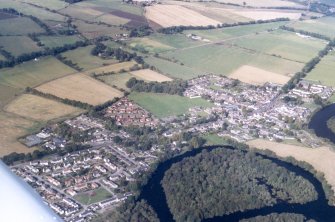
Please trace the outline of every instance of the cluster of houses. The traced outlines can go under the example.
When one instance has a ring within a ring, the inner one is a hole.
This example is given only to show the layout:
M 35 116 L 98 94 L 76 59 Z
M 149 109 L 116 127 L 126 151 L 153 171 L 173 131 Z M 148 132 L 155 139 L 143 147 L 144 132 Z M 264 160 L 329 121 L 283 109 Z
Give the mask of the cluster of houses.
M 158 122 L 158 120 L 153 118 L 150 113 L 131 101 L 126 97 L 124 97 L 106 109 L 105 113 L 105 117 L 108 117 L 114 119 L 117 125 L 127 126 L 131 125 L 140 126 L 146 126 L 153 127 L 157 126 Z
M 304 80 L 303 80 L 299 82 L 295 88 L 291 90 L 289 94 L 297 97 L 304 98 L 311 98 L 315 95 L 317 95 L 321 98 L 323 99 L 327 99 L 332 96 L 333 92 L 334 94 L 334 89 L 331 87 L 326 86 L 318 84 L 315 84 L 311 82 Z
M 40 132 L 36 134 L 27 136 L 24 140 L 24 144 L 28 147 L 31 147 L 39 145 L 45 148 L 49 149 L 54 150 L 58 148 L 64 148 L 67 142 L 65 139 L 53 133 L 51 129 L 49 128 L 45 128 Z

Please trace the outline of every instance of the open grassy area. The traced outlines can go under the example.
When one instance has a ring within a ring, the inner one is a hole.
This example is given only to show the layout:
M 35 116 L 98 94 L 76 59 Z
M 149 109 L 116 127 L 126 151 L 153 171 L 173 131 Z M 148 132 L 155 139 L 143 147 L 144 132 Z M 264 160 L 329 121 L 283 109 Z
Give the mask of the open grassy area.
M 25 0 L 23 1 L 29 3 L 43 7 L 45 7 L 51 9 L 58 10 L 65 7 L 69 5 L 69 3 L 64 2 L 66 1 L 54 0 L 46 0 L 48 1 L 42 0 Z
M 74 197 L 74 198 L 82 204 L 87 205 L 88 205 L 102 201 L 111 197 L 112 197 L 112 194 L 110 193 L 105 189 L 101 187 L 95 190 L 79 194 Z
M 28 94 L 24 94 L 17 98 L 5 107 L 5 110 L 23 117 L 40 121 L 46 121 L 63 117 L 67 116 L 80 114 L 83 110 L 67 105 L 51 100 L 47 99 L 37 96 Z
M 25 53 L 29 53 L 38 51 L 42 51 L 43 49 L 37 46 L 37 44 L 28 37 L 26 36 L 0 36 L 0 47 L 12 54 L 15 57 Z
M 21 64 L 16 66 L 12 68 L 1 69 L 0 74 L 0 80 L 1 84 L 13 87 L 19 89 L 24 89 L 29 86 L 29 87 L 33 87 L 56 78 L 64 76 L 75 71 L 71 68 L 58 61 L 58 60 L 52 57 L 44 57 L 36 61 L 32 61 Z
M 93 105 L 98 105 L 106 102 L 116 97 L 122 97 L 123 93 L 113 88 L 82 73 L 79 73 L 60 78 L 37 87 L 37 90 L 54 95 L 61 98 L 79 101 Z
M 115 86 L 119 88 L 123 89 L 127 91 L 129 91 L 129 89 L 126 85 L 127 81 L 134 76 L 128 73 L 117 73 L 119 74 L 108 75 L 99 77 L 99 79 L 103 80 L 105 83 L 111 86 Z M 140 79 L 139 77 L 138 79 Z
M 110 72 L 114 72 L 116 73 L 121 71 L 124 70 L 128 71 L 131 67 L 132 67 L 137 63 L 134 61 L 130 61 L 126 62 L 117 63 L 109 65 L 108 65 L 93 69 L 89 70 L 84 73 L 89 74 L 93 74 L 93 73 L 97 74 L 101 74 Z
M 207 142 L 205 143 L 208 145 L 221 145 L 226 144 L 226 142 L 224 138 L 219 136 L 216 134 L 207 134 L 203 136 L 204 140 L 205 138 Z
M 116 62 L 115 60 L 105 60 L 100 58 L 96 56 L 92 56 L 90 52 L 94 46 L 86 46 L 88 47 L 83 47 L 75 49 L 76 50 L 71 50 L 61 54 L 63 56 L 70 60 L 74 63 L 78 64 L 79 67 L 83 68 L 84 71 L 88 70 L 103 66 L 104 65 L 112 64 Z
M 136 39 L 132 39 L 129 45 L 133 48 L 137 49 L 138 50 L 145 50 L 151 53 L 156 53 L 167 50 L 172 49 L 172 47 L 151 39 L 149 38 L 134 38 Z
M 228 39 L 236 37 L 243 36 L 255 33 L 263 32 L 268 30 L 271 29 L 275 29 L 283 25 L 287 24 L 287 22 L 275 22 L 273 23 L 257 24 L 251 25 L 239 26 L 226 28 L 207 30 L 192 30 L 184 31 L 185 34 L 195 34 L 207 39 L 214 41 Z
M 0 114 L 0 120 L 1 124 L 0 131 L 0 157 L 14 152 L 22 153 L 26 153 L 34 151 L 33 147 L 29 149 L 19 142 L 17 140 L 19 137 L 28 134 L 31 130 L 36 128 L 39 124 L 39 123 L 13 114 L 1 111 Z
M 203 72 L 199 70 L 188 67 L 184 65 L 184 66 L 179 64 L 181 63 L 176 63 L 159 58 L 158 58 L 151 56 L 149 57 L 144 59 L 146 63 L 150 64 L 158 69 L 160 73 L 165 74 L 172 77 L 182 79 L 190 79 L 198 76 L 199 75 L 203 74 Z
M 305 77 L 307 78 L 305 79 L 314 81 L 319 82 L 324 85 L 331 86 L 335 87 L 335 78 L 334 74 L 335 66 L 335 52 L 333 51 L 322 59 L 319 64 L 317 64 L 315 68 Z
M 335 38 L 335 27 L 334 25 L 335 21 L 335 17 L 322 17 L 322 18 L 311 20 L 306 20 L 293 23 L 288 26 L 295 28 L 311 32 L 317 33 L 333 38 Z
M 26 35 L 30 33 L 43 33 L 44 31 L 42 28 L 30 19 L 25 17 L 18 17 L 16 18 L 8 19 L 4 20 L 0 20 L 0 34 L 3 35 Z
M 245 48 L 253 50 L 257 52 L 262 52 L 271 55 L 276 55 L 288 59 L 300 62 L 305 63 L 309 61 L 317 55 L 320 50 L 324 48 L 326 44 L 324 41 L 317 39 L 311 39 L 303 38 L 299 36 L 294 33 L 280 30 L 277 31 L 241 38 L 227 42 L 227 44 L 231 44 L 236 45 L 239 47 Z
M 199 72 L 194 73 L 194 77 L 198 75 L 197 73 L 201 73 L 203 74 L 210 73 L 228 75 L 243 65 L 248 65 L 279 74 L 288 76 L 293 74 L 298 71 L 300 71 L 304 64 L 291 61 L 265 54 L 227 45 L 215 44 L 205 46 L 185 49 L 186 50 L 173 51 L 164 53 L 163 56 L 173 59 L 177 59 L 179 63 L 183 63 L 186 67 L 191 67 L 197 70 Z M 181 75 L 184 72 L 180 72 Z
M 187 112 L 189 108 L 198 106 L 205 107 L 209 107 L 213 105 L 211 103 L 201 98 L 191 99 L 184 97 L 176 95 L 161 94 L 149 93 L 130 93 L 129 99 L 134 101 L 157 117 L 162 118 L 170 116 L 181 115 Z
M 76 42 L 81 40 L 82 39 L 75 35 L 72 35 L 68 36 L 40 36 L 39 39 L 44 46 L 45 47 L 52 48 L 56 47 L 60 47 L 66 44 L 73 44 Z

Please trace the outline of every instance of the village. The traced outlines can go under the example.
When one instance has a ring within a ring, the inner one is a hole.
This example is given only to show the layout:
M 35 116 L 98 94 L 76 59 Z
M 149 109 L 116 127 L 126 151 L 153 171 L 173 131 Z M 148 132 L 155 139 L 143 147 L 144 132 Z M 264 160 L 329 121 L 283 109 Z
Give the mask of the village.
M 75 118 L 67 120 L 56 126 L 46 127 L 37 134 L 26 136 L 24 143 L 29 147 L 37 145 L 48 151 L 56 151 L 68 146 L 71 140 L 76 139 L 89 148 L 60 155 L 53 155 L 42 160 L 36 160 L 13 166 L 13 171 L 37 190 L 51 208 L 67 221 L 87 221 L 98 213 L 122 203 L 126 198 L 132 194 L 126 187 L 127 183 L 135 180 L 137 174 L 141 174 L 149 169 L 151 164 L 157 162 L 159 153 L 163 152 L 157 145 L 153 145 L 150 150 L 130 150 L 118 141 L 127 140 L 132 135 L 121 129 L 113 130 L 106 127 L 105 121 L 109 120 L 117 127 L 148 127 L 154 129 L 161 125 L 166 129 L 162 135 L 172 141 L 169 150 L 181 150 L 176 141 L 173 142 L 174 136 L 183 132 L 188 132 L 202 135 L 213 133 L 221 137 L 229 137 L 239 142 L 243 142 L 257 138 L 262 138 L 272 141 L 282 142 L 296 140 L 310 147 L 319 147 L 322 142 L 300 127 L 313 112 L 313 108 L 310 104 L 314 103 L 315 95 L 325 100 L 333 94 L 333 88 L 301 81 L 296 88 L 286 93 L 282 93 L 280 85 L 268 83 L 262 86 L 249 85 L 226 77 L 214 75 L 207 75 L 189 80 L 184 96 L 192 99 L 202 97 L 214 105 L 208 108 L 198 107 L 190 108 L 188 112 L 181 116 L 176 116 L 159 120 L 138 105 L 125 97 L 105 108 L 101 117 L 93 117 L 87 114 L 83 114 Z M 89 201 L 99 195 L 99 191 L 107 194 L 96 201 Z M 63 135 L 69 132 L 73 135 L 71 139 Z

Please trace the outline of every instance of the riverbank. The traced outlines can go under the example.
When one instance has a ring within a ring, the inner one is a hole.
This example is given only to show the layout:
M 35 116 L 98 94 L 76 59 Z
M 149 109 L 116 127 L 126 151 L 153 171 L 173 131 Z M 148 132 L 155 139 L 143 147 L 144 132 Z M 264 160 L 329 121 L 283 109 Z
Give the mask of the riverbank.
M 326 180 L 332 188 L 335 193 L 335 173 L 334 169 L 335 157 L 335 152 L 331 148 L 327 147 L 313 148 L 309 148 L 301 146 L 291 145 L 264 140 L 260 139 L 257 139 L 247 142 L 249 146 L 254 148 L 273 151 L 277 155 L 280 157 L 292 157 L 299 161 L 303 161 L 309 163 L 317 171 L 323 173 Z

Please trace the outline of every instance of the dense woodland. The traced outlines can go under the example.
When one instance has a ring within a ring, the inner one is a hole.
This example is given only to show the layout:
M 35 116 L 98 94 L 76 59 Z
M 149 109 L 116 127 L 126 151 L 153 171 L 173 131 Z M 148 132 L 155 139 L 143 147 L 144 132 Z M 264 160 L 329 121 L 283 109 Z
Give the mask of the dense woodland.
M 162 184 L 167 197 L 168 205 L 176 221 L 200 221 L 204 218 L 208 218 L 248 209 L 260 208 L 266 206 L 271 206 L 281 201 L 285 201 L 291 203 L 305 203 L 313 200 L 317 198 L 317 194 L 312 184 L 306 180 L 283 168 L 278 166 L 272 162 L 261 157 L 252 152 L 244 152 L 239 150 L 219 149 L 210 152 L 204 151 L 200 154 L 192 158 L 188 158 L 172 166 L 165 174 Z
M 134 78 L 129 79 L 126 85 L 129 88 L 133 91 L 140 92 L 146 92 L 161 93 L 174 94 L 179 95 L 183 95 L 183 93 L 186 89 L 188 86 L 186 81 L 180 80 L 176 80 L 169 82 L 161 82 L 163 83 L 155 82 L 146 82 L 143 80 L 139 80 L 133 77 Z
M 125 204 L 121 205 L 117 210 L 101 215 L 93 220 L 93 221 L 98 222 L 149 222 L 159 222 L 159 221 L 156 214 L 152 208 L 144 201 L 135 202 L 134 200 L 128 200 Z
M 316 222 L 313 220 L 307 220 L 305 216 L 300 214 L 287 213 L 283 213 L 279 214 L 277 213 L 273 213 L 265 216 L 258 216 L 253 218 L 241 220 L 240 222 L 289 222 L 287 221 L 296 222 Z

